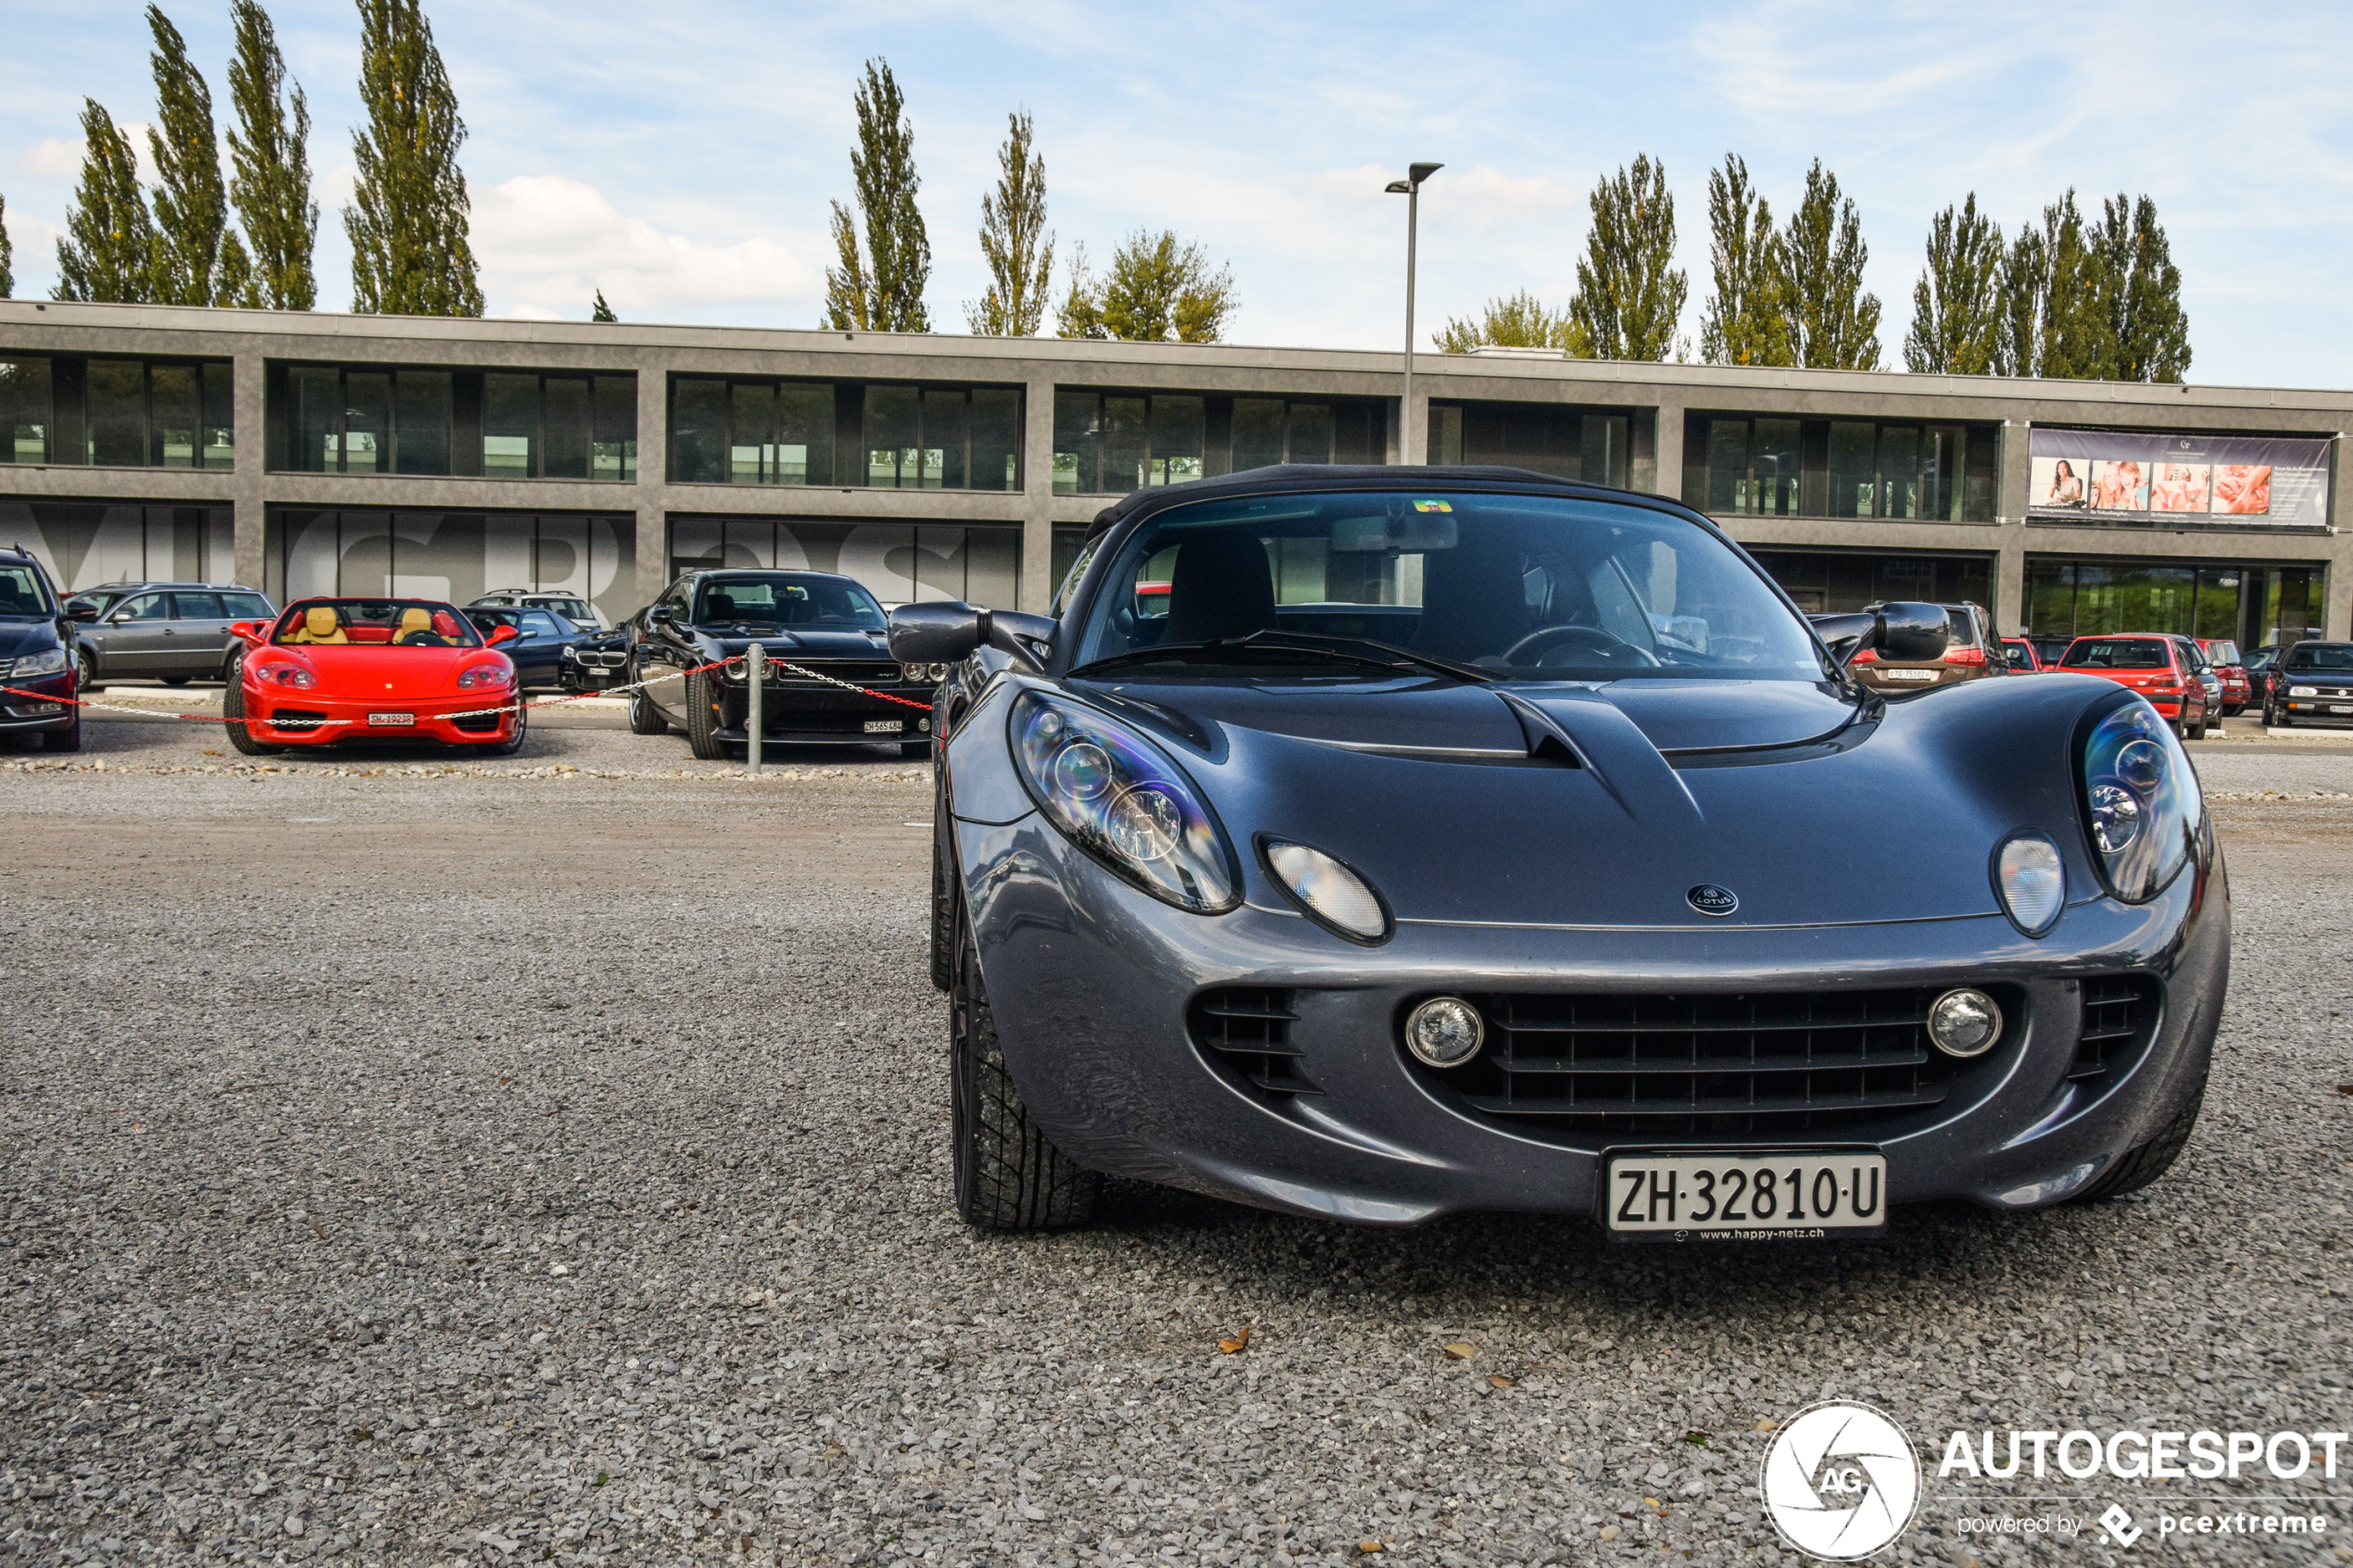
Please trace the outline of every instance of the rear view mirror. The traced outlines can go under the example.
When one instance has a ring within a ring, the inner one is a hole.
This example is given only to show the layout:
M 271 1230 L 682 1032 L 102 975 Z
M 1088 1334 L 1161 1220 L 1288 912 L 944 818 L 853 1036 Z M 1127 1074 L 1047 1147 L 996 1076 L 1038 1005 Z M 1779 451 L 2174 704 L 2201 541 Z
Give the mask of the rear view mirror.
M 1329 549 L 1336 554 L 1421 553 L 1456 547 L 1459 536 L 1455 519 L 1450 513 L 1410 511 L 1397 517 L 1378 516 L 1340 519 L 1333 523 Z
M 673 613 L 669 607 L 657 605 L 648 609 L 646 618 L 648 624 L 655 625 L 672 625 L 674 621 Z
M 1034 669 L 1041 669 L 1051 647 L 1056 623 L 1043 617 L 1008 611 L 997 612 L 953 601 L 905 605 L 888 612 L 888 645 L 893 658 L 903 663 L 957 663 L 983 646 L 997 647 Z
M 258 643 L 261 639 L 260 629 L 253 622 L 246 620 L 231 623 L 228 629 L 231 635 L 248 642 Z
M 1950 642 L 1950 616 L 1942 607 L 1934 604 L 1891 602 L 1863 612 L 1807 617 L 1811 625 L 1842 665 L 1851 662 L 1856 653 L 1875 648 L 1890 659 L 1905 662 L 1926 661 L 1943 657 Z

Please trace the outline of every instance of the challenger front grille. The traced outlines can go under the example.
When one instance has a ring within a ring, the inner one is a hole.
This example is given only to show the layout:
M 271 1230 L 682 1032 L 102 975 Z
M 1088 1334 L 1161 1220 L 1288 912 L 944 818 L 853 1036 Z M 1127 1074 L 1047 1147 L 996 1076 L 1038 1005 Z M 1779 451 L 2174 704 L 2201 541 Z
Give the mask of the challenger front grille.
M 1302 1070 L 1302 1052 L 1290 1042 L 1290 1027 L 1296 1021 L 1290 991 L 1231 986 L 1204 993 L 1194 1000 L 1188 1011 L 1189 1033 L 1197 1047 L 1213 1065 L 1266 1097 L 1280 1099 L 1300 1094 L 1319 1094 L 1323 1091 Z
M 1466 1065 L 1441 1072 L 1405 1057 L 1411 1069 L 1473 1113 L 1540 1132 L 1700 1136 L 1845 1130 L 1904 1120 L 1941 1105 L 1958 1062 L 1931 1048 L 1924 1025 L 1941 986 L 1887 990 L 1728 995 L 1605 995 L 1468 994 L 1486 1022 L 1487 1047 Z

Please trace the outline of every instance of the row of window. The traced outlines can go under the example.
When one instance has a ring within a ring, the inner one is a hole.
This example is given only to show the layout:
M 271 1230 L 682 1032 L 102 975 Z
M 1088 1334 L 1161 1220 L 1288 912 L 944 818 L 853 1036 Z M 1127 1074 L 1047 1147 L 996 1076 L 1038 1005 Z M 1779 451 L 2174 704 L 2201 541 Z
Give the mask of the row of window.
M 1021 489 L 1022 395 L 1017 389 L 681 376 L 673 380 L 671 396 L 671 465 L 673 480 L 682 483 L 1013 491 Z
M 1712 515 L 1990 522 L 1995 518 L 1999 425 L 1703 415 L 1686 417 L 1684 498 Z
M 234 465 L 232 366 L 229 361 L 69 357 L 13 357 L 0 360 L 0 463 L 149 467 L 173 469 L 229 469 Z
M 1123 495 L 1129 491 L 1278 464 L 1378 464 L 1387 460 L 1387 402 L 1370 398 L 1298 398 L 1176 394 L 1131 394 L 1058 389 L 1054 408 L 1052 490 L 1057 494 Z
M 273 365 L 271 370 L 271 467 L 288 471 L 631 482 L 637 471 L 635 376 Z

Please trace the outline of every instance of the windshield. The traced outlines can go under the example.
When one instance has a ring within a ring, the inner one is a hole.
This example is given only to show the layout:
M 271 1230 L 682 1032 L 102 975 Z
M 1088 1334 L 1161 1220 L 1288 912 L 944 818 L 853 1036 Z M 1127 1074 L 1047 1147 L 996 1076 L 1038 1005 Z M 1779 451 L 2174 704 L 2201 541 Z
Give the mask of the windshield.
M 2165 643 L 2156 638 L 2082 639 L 2070 646 L 2061 661 L 2063 668 L 2095 670 L 2164 670 L 2171 668 Z
M 2213 641 L 2207 646 L 2206 653 L 2209 660 L 2217 666 L 2230 666 L 2242 664 L 2241 656 L 2233 641 Z
M 2328 645 L 2300 644 L 2289 651 L 2285 659 L 2284 668 L 2288 671 L 2353 671 L 2353 645 L 2343 644 Z
M 40 572 L 31 566 L 0 566 L 0 619 L 48 619 L 56 614 L 46 584 Z
M 446 602 L 400 599 L 340 598 L 306 600 L 289 607 L 278 624 L 271 641 L 283 646 L 360 646 L 420 647 L 475 647 L 483 645 L 463 613 Z
M 815 575 L 775 573 L 728 577 L 707 582 L 700 587 L 693 624 L 711 627 L 749 626 L 881 632 L 887 624 L 878 602 L 862 585 L 846 579 Z
M 1610 680 L 1629 675 L 1821 681 L 1828 678 L 1808 630 L 1755 570 L 1699 524 L 1648 508 L 1564 496 L 1403 491 L 1298 495 L 1213 502 L 1176 509 L 1144 523 L 1110 562 L 1076 646 L 1076 669 L 1107 660 L 1179 679 L 1331 673 L 1335 659 L 1397 660 L 1384 649 L 1508 681 Z

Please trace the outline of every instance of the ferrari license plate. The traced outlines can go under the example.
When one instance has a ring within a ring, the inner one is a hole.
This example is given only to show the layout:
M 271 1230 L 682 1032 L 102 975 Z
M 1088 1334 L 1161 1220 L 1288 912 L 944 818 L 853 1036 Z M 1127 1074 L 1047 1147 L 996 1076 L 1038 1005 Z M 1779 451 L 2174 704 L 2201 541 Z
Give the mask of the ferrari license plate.
M 1616 1152 L 1605 1157 L 1604 1229 L 1613 1238 L 1634 1240 L 1743 1240 L 1812 1239 L 1877 1235 L 1885 1228 L 1887 1201 L 1884 1157 L 1877 1148 L 1860 1147 L 1775 1151 L 1699 1152 Z
M 864 733 L 871 734 L 900 733 L 903 728 L 903 721 L 896 720 L 872 720 L 864 721 L 863 727 Z
M 413 727 L 417 720 L 413 713 L 398 712 L 374 712 L 368 715 L 368 722 L 371 727 Z
M 1888 669 L 1883 671 L 1885 678 L 1893 681 L 1906 682 L 1934 682 L 1938 677 L 1938 671 L 1929 670 Z

